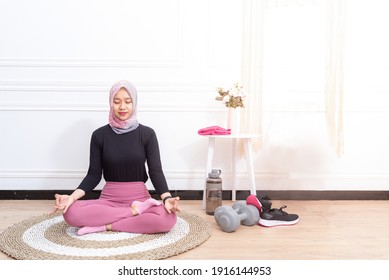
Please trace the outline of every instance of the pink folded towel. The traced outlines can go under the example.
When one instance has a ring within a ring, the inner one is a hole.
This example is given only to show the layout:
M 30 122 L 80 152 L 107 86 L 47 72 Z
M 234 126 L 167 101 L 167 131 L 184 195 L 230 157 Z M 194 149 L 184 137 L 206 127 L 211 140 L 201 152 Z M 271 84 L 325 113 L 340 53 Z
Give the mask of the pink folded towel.
M 211 127 L 206 127 L 199 130 L 198 133 L 200 135 L 226 135 L 231 134 L 231 129 L 226 129 L 219 126 L 209 126 Z

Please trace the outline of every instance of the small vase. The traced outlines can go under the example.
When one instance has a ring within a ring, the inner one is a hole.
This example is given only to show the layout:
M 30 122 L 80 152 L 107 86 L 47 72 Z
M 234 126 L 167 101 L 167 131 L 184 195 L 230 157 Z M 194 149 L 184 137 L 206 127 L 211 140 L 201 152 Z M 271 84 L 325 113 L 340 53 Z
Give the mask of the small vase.
M 241 120 L 241 108 L 239 107 L 235 108 L 228 108 L 228 113 L 227 128 L 230 129 L 231 129 L 231 134 L 239 134 L 241 129 L 240 130 Z

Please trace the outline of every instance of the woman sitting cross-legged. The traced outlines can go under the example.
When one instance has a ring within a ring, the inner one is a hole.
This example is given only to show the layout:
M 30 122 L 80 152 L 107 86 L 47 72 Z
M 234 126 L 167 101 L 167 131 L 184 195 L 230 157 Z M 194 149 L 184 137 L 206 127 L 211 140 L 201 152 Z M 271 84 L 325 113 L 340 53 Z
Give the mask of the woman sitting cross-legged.
M 62 211 L 64 219 L 70 226 L 79 227 L 78 234 L 83 235 L 89 233 L 108 231 L 116 231 L 136 233 L 157 233 L 170 231 L 176 223 L 177 219 L 176 212 L 179 212 L 179 197 L 172 197 L 169 190 L 162 168 L 158 141 L 155 131 L 150 127 L 140 124 L 137 119 L 137 89 L 127 81 L 119 81 L 111 87 L 109 98 L 110 111 L 109 116 L 109 124 L 103 126 L 94 131 L 91 137 L 90 148 L 90 162 L 87 174 L 80 184 L 70 195 L 56 194 L 54 208 L 51 213 Z M 87 193 L 95 189 L 100 182 L 103 176 L 106 182 L 98 199 L 79 200 Z M 145 184 L 149 177 L 161 200 L 156 200 L 151 197 Z M 147 162 L 148 172 L 145 170 Z

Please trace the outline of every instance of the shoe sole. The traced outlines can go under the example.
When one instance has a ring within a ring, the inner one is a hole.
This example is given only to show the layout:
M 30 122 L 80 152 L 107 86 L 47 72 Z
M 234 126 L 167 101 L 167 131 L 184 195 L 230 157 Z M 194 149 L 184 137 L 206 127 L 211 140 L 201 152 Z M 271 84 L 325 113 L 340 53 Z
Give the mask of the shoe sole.
M 272 220 L 260 219 L 258 223 L 260 225 L 264 227 L 268 227 L 283 226 L 287 226 L 296 225 L 294 224 L 298 223 L 299 219 L 292 221 L 288 221 Z
M 258 199 L 255 195 L 249 195 L 246 200 L 246 204 L 255 206 L 258 210 L 260 212 L 262 212 L 262 205 Z

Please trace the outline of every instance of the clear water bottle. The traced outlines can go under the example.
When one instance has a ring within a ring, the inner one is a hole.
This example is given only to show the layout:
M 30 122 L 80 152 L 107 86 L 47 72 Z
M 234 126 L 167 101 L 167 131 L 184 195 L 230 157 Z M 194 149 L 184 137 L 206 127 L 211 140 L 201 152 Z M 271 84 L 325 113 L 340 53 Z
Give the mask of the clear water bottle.
M 211 173 L 208 174 L 208 177 L 206 183 L 206 213 L 210 215 L 213 215 L 216 208 L 222 205 L 222 179 L 220 178 L 221 172 L 221 170 L 213 169 Z

